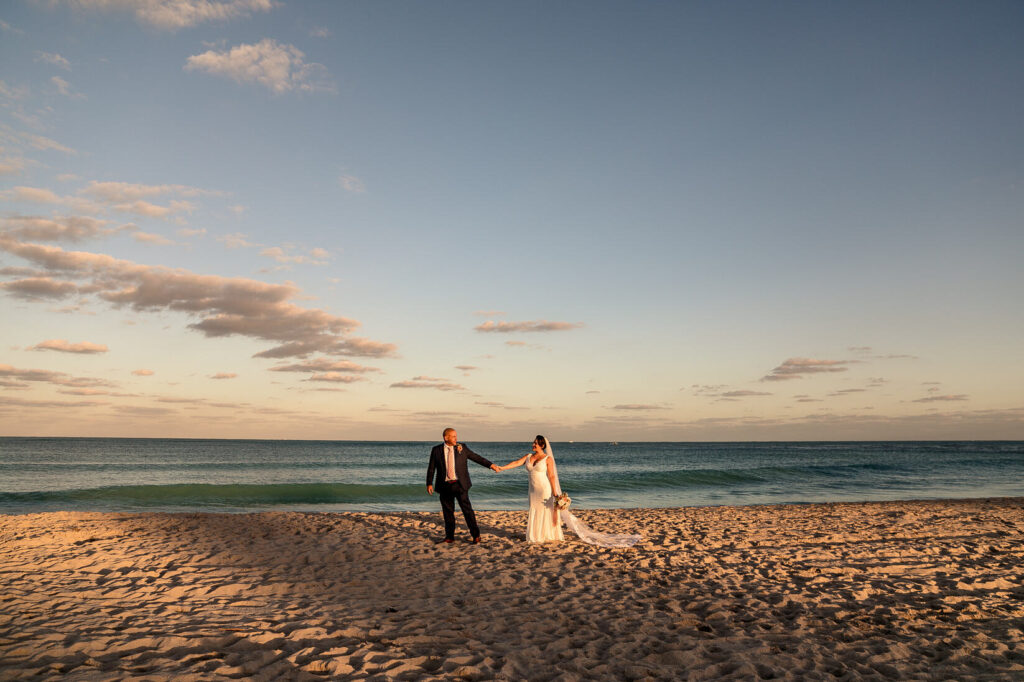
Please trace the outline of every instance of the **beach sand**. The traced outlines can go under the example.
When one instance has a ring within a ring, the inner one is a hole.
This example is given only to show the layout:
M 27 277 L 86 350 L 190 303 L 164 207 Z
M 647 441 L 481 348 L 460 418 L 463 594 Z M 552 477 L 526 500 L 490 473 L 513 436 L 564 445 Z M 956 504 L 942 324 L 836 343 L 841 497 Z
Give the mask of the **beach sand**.
M 522 541 L 527 512 L 479 512 L 485 542 L 472 546 L 461 523 L 456 544 L 435 544 L 443 534 L 441 513 L 351 513 L 169 514 L 55 513 L 0 517 L 0 678 L 90 679 L 529 679 L 1024 679 L 1024 499 L 576 511 L 597 530 L 642 533 L 646 540 L 634 549 L 598 549 L 571 538 L 561 545 L 533 546 Z

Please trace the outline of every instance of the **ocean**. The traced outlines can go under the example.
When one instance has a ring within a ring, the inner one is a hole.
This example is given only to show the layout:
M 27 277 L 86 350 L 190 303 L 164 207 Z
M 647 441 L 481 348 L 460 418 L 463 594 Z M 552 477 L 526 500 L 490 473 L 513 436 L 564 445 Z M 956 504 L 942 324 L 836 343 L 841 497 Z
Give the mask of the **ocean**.
M 437 498 L 426 495 L 425 476 L 431 442 L 64 438 L 28 438 L 0 437 L 0 514 L 52 511 L 418 511 L 439 509 Z M 677 442 L 553 443 L 562 485 L 577 508 L 628 508 L 1024 496 L 1024 441 L 916 442 L 868 442 L 681 443 Z M 470 463 L 473 502 L 476 509 L 507 510 L 526 509 L 527 476 L 523 467 L 498 474 Z M 529 451 L 528 443 L 470 442 L 473 450 L 502 465 Z

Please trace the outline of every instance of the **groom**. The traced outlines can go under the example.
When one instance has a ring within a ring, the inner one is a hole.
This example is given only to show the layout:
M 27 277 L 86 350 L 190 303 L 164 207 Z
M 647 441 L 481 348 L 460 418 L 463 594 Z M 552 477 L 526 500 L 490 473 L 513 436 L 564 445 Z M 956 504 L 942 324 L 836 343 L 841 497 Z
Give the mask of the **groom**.
M 463 444 L 458 443 L 456 429 L 448 427 L 443 432 L 443 443 L 435 446 L 431 450 L 426 479 L 428 494 L 433 495 L 435 486 L 440 497 L 445 527 L 445 543 L 454 543 L 455 519 L 454 502 L 458 501 L 471 535 L 473 543 L 480 543 L 480 533 L 468 494 L 471 483 L 468 469 L 467 458 L 483 466 L 499 471 L 497 466 L 485 458 L 475 453 Z

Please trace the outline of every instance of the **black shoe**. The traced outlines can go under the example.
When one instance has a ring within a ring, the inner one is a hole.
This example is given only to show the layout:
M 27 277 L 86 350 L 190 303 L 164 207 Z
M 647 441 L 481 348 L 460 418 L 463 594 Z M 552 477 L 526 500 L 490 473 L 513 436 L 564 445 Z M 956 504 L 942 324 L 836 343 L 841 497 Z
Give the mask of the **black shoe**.
M 437 544 L 450 544 L 454 542 L 454 539 L 450 538 L 446 538 L 442 540 L 439 540 Z
M 480 536 L 476 536 L 472 538 L 471 542 L 474 544 L 480 544 L 481 542 L 481 538 Z

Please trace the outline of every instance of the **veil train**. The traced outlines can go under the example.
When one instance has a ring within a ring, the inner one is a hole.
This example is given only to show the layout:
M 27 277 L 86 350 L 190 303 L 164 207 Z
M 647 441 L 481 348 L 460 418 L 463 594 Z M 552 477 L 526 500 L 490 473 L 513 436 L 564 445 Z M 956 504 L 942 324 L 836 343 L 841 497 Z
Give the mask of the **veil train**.
M 576 517 L 567 509 L 559 510 L 560 520 L 582 540 L 587 543 L 607 548 L 627 548 L 633 546 L 642 540 L 642 535 L 600 533 L 593 530 L 582 521 Z M 546 453 L 549 460 L 549 465 L 552 469 L 555 485 L 554 496 L 561 495 L 562 491 L 550 441 L 548 438 L 546 448 Z

